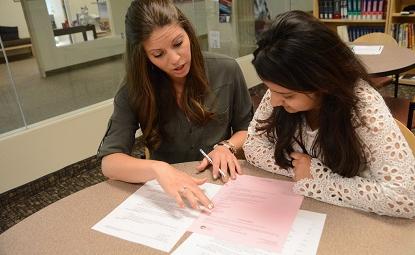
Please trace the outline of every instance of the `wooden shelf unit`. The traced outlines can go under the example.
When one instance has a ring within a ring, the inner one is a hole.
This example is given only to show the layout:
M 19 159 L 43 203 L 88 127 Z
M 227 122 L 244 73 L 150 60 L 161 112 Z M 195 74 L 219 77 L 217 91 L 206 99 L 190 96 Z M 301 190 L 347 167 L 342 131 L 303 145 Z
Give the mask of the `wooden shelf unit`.
M 415 13 L 413 14 L 407 15 L 403 15 L 400 13 L 404 7 L 415 4 L 415 0 L 388 0 L 388 3 L 390 7 L 390 12 L 388 16 L 388 20 L 386 29 L 386 33 L 391 34 L 392 30 L 392 25 L 396 23 L 415 23 Z M 410 85 L 415 85 L 413 80 L 401 79 L 400 79 L 399 83 Z M 411 70 L 405 73 L 408 73 L 415 74 L 415 69 Z
M 337 30 L 337 26 L 344 25 L 349 25 L 349 24 L 354 26 L 356 25 L 369 26 L 378 26 L 382 24 L 384 24 L 385 31 L 387 30 L 388 16 L 390 10 L 389 6 L 390 6 L 389 2 L 390 0 L 388 2 L 386 13 L 386 19 L 379 19 L 375 20 L 367 19 L 319 19 L 324 23 L 331 29 L 335 31 Z M 319 0 L 313 0 L 313 13 L 314 17 L 319 18 Z
M 397 23 L 415 23 L 415 14 L 405 15 L 401 15 L 400 13 L 404 7 L 415 4 L 415 0 L 388 0 L 388 3 L 390 11 L 389 16 L 388 14 L 386 33 L 390 34 L 391 32 L 392 24 Z

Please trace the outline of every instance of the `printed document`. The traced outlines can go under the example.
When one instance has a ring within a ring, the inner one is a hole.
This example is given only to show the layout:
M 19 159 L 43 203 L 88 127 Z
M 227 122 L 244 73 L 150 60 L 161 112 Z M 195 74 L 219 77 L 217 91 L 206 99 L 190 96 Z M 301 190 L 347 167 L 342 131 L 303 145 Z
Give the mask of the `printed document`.
M 280 252 L 272 252 L 260 249 L 252 246 L 248 246 L 242 242 L 235 242 L 225 241 L 214 237 L 194 233 L 181 244 L 171 255 L 193 255 L 197 254 L 210 255 L 283 255 L 312 255 L 317 253 L 317 250 L 323 229 L 326 215 L 303 210 L 300 210 L 297 215 L 287 238 Z
M 351 48 L 353 52 L 357 55 L 380 55 L 384 47 L 383 45 L 352 45 Z
M 294 182 L 283 181 L 246 175 L 240 175 L 236 180 L 226 183 L 216 195 L 213 199 L 215 207 L 210 214 L 201 214 L 197 220 L 191 225 L 190 230 L 192 232 L 211 236 L 223 240 L 227 240 L 238 244 L 242 243 L 263 249 L 276 252 L 280 251 L 287 237 L 303 199 L 303 197 L 292 192 Z
M 91 228 L 93 229 L 119 238 L 138 243 L 167 252 L 170 251 L 196 218 L 200 215 L 200 211 L 187 208 L 182 209 L 178 207 L 175 200 L 167 195 L 156 181 L 149 181 L 117 207 L 109 214 L 95 225 Z M 207 196 L 211 199 L 222 186 L 208 183 L 206 183 L 200 186 Z

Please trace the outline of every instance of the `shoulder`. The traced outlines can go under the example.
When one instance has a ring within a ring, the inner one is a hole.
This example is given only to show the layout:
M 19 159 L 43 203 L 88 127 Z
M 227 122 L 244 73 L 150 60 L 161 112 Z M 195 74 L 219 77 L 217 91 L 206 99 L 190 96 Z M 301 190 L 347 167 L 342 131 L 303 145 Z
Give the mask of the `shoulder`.
M 229 56 L 224 55 L 215 53 L 207 52 L 203 52 L 204 61 L 207 68 L 209 70 L 217 72 L 224 72 L 235 69 L 236 65 L 237 67 L 238 65 L 235 59 Z
M 358 122 L 364 126 L 373 133 L 377 133 L 382 130 L 391 126 L 391 124 L 394 124 L 394 120 L 389 110 L 384 101 L 382 96 L 369 84 L 365 81 L 360 80 L 355 88 L 355 92 L 358 98 L 357 111 L 358 111 L 357 116 L 355 116 L 358 120 Z
M 119 88 L 115 96 L 114 97 L 114 102 L 117 103 L 121 102 L 128 101 L 129 95 L 128 88 L 126 83 L 124 80 L 120 83 Z
M 125 109 L 123 110 L 133 111 L 133 108 L 131 104 L 130 95 L 129 90 L 127 84 L 125 80 L 123 80 L 120 84 L 119 88 L 114 97 L 114 107 L 118 109 Z
M 205 52 L 203 54 L 205 63 L 206 73 L 210 85 L 213 90 L 222 87 L 227 87 L 231 90 L 235 88 L 243 87 L 246 88 L 245 81 L 242 73 L 238 64 L 234 58 L 220 54 Z
M 379 103 L 383 102 L 382 96 L 379 93 L 376 89 L 371 86 L 368 82 L 363 80 L 359 80 L 355 88 L 355 92 L 360 102 L 361 103 L 365 104 L 378 102 Z

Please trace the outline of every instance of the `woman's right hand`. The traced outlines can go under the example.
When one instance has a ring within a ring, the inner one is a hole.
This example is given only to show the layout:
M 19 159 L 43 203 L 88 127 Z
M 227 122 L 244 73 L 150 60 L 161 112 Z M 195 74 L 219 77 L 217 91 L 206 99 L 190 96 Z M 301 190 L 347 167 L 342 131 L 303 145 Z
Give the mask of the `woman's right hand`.
M 196 178 L 190 176 L 184 172 L 178 170 L 169 164 L 164 162 L 158 161 L 154 166 L 154 171 L 156 174 L 156 178 L 158 182 L 167 194 L 174 198 L 179 206 L 184 209 L 185 205 L 183 198 L 187 199 L 187 200 L 193 209 L 200 209 L 200 204 L 209 209 L 213 209 L 213 204 L 207 196 L 203 192 L 198 186 L 206 182 L 207 178 L 200 179 Z

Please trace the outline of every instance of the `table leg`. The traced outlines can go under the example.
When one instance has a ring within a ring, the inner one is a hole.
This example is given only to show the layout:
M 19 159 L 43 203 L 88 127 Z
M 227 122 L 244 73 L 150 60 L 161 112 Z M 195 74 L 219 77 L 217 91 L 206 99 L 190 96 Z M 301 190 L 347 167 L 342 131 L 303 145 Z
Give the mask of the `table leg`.
M 399 73 L 398 73 L 396 74 L 395 75 L 395 81 L 394 96 L 395 98 L 398 97 L 398 93 L 399 81 Z
M 88 41 L 87 36 L 87 34 L 85 30 L 83 31 L 82 32 L 82 33 L 84 41 Z

